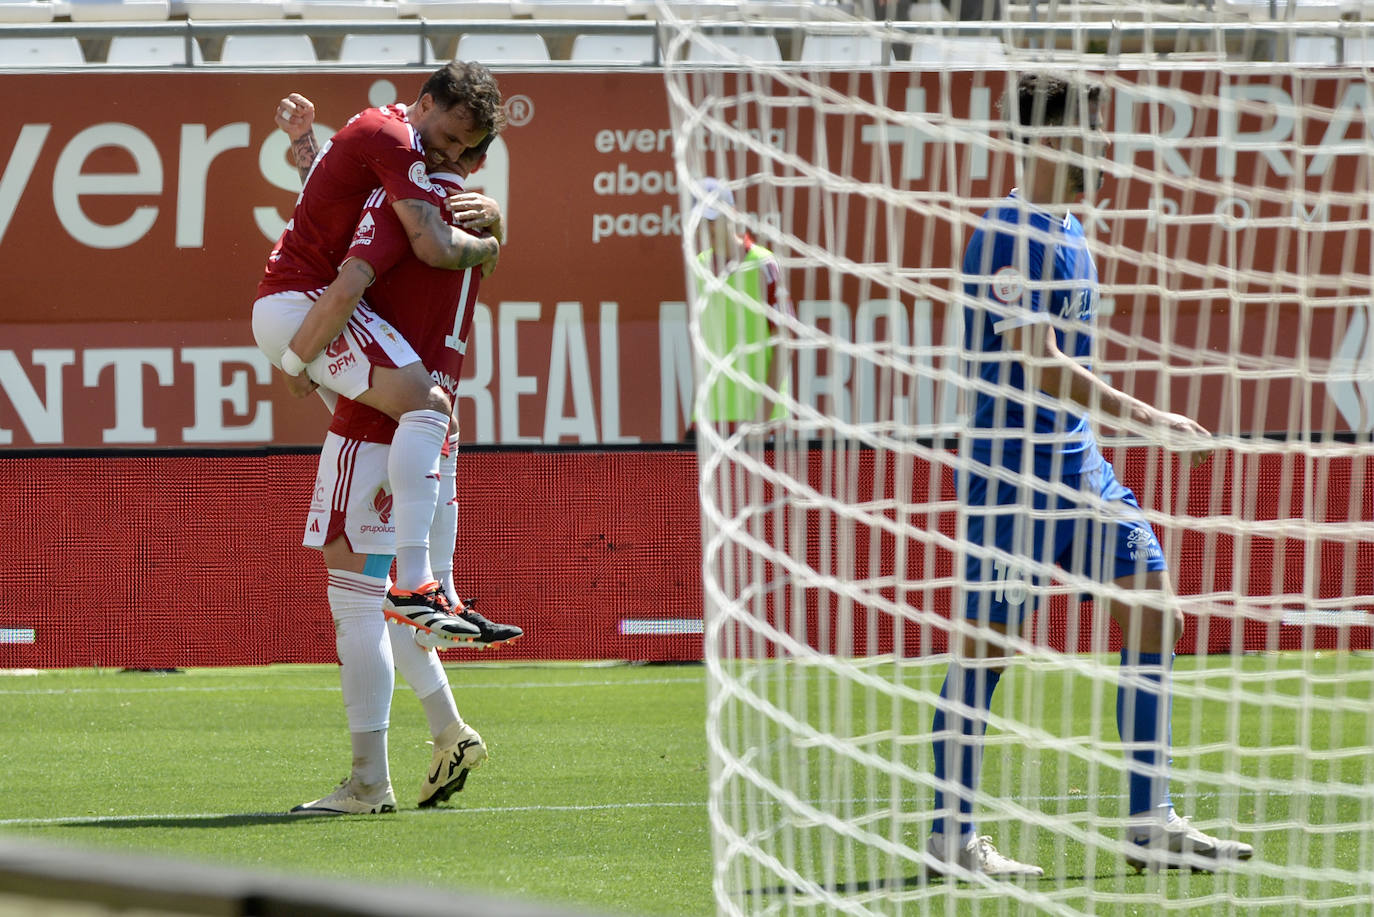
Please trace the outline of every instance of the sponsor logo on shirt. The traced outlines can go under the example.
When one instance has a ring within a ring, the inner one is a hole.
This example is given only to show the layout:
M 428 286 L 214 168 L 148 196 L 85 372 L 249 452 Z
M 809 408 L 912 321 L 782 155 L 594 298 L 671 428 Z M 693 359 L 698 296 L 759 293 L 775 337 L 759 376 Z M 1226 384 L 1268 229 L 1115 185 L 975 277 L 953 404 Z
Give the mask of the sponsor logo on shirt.
M 375 233 L 375 223 L 372 217 L 371 213 L 365 213 L 356 230 L 353 239 L 353 245 L 370 245 L 373 240 Z
M 381 525 L 363 524 L 358 527 L 359 532 L 365 534 L 378 534 L 387 535 L 394 534 L 394 526 L 388 525 Z
M 349 350 L 349 344 L 344 334 L 341 333 L 338 337 L 333 340 L 327 347 L 325 351 L 326 356 L 331 359 L 336 358 L 345 353 Z
M 347 352 L 340 358 L 329 363 L 327 367 L 328 371 L 331 376 L 335 376 L 344 371 L 356 365 L 358 361 L 357 356 L 351 352 Z
M 1162 551 L 1155 542 L 1151 532 L 1142 528 L 1134 528 L 1127 535 L 1127 542 L 1130 560 L 1150 559 L 1162 556 Z
M 433 186 L 428 176 L 426 168 L 424 163 L 418 161 L 413 163 L 409 171 L 409 178 L 411 182 L 421 189 L 427 191 L 433 191 Z
M 451 399 L 456 399 L 459 379 L 449 373 L 438 370 L 431 371 L 431 376 L 438 385 L 449 395 Z
M 1001 269 L 993 276 L 990 286 L 991 293 L 996 299 L 1005 304 L 1009 304 L 1020 301 L 1024 287 L 1024 283 L 1021 273 L 1016 268 L 1009 266 Z
M 372 501 L 371 508 L 383 525 L 389 524 L 393 503 L 393 495 L 388 493 L 385 487 L 379 487 Z

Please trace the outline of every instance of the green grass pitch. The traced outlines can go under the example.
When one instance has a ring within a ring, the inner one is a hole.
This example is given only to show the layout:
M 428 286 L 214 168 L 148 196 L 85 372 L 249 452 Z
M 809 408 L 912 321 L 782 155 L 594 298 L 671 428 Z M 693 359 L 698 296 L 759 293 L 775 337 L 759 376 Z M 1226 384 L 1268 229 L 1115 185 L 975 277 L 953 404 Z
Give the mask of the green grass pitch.
M 400 682 L 393 707 L 390 756 L 399 814 L 333 819 L 282 817 L 290 806 L 329 792 L 348 769 L 348 747 L 336 668 L 308 666 L 199 670 L 167 675 L 83 670 L 0 676 L 1 836 L 150 853 L 296 874 L 344 876 L 382 883 L 431 886 L 640 915 L 704 915 L 712 912 L 704 667 L 454 664 L 448 670 L 461 711 L 488 741 L 493 756 L 448 805 L 427 812 L 414 809 L 416 791 L 430 754 L 420 707 Z M 1275 795 L 1258 810 L 1244 773 L 1231 787 L 1176 780 L 1176 793 L 1199 818 L 1216 811 L 1216 797 L 1235 793 L 1242 817 L 1264 816 L 1247 838 L 1273 870 L 1246 876 L 1134 876 L 1042 826 L 1034 831 L 1036 853 L 1050 875 L 1037 890 L 1059 906 L 1116 914 L 1291 914 L 1294 895 L 1334 902 L 1307 912 L 1371 915 L 1370 885 L 1311 878 L 1322 868 L 1368 873 L 1371 867 L 1370 745 L 1373 713 L 1353 714 L 1352 707 L 1373 705 L 1369 656 L 1292 654 L 1243 660 L 1257 697 L 1283 700 L 1277 707 L 1243 702 L 1234 729 L 1249 742 L 1262 734 L 1275 753 L 1240 757 L 1242 767 L 1273 780 L 1295 766 L 1310 780 L 1348 783 L 1350 792 L 1317 799 Z M 986 763 L 986 784 L 1025 786 L 1027 768 L 1037 773 L 1044 795 L 1027 806 L 1071 821 L 1109 801 L 1071 798 L 1080 781 L 1050 765 L 1060 756 L 999 747 Z M 1024 893 L 974 900 L 972 887 L 936 885 L 900 892 L 902 913 L 1024 913 Z M 1060 708 L 1017 700 L 1062 689 L 1055 672 L 1029 666 L 1010 675 L 1022 681 L 1000 713 L 1057 716 Z M 1205 772 L 1221 760 L 1227 736 L 1198 733 L 1202 752 L 1179 757 L 1180 769 Z M 919 847 L 926 794 L 907 788 L 901 814 L 906 842 Z M 1085 709 L 1044 727 L 1072 736 L 1115 732 Z M 1194 658 L 1180 656 L 1178 669 L 1203 687 L 1223 687 Z M 999 844 L 1015 850 L 1021 826 L 993 820 Z M 924 688 L 938 687 L 942 666 L 906 669 Z M 1324 750 L 1315 763 L 1301 764 L 1283 749 L 1307 745 Z M 1180 702 L 1175 730 L 1189 736 L 1191 710 Z M 1321 825 L 1355 825 L 1364 819 L 1363 833 L 1323 832 Z M 920 738 L 911 742 L 913 761 L 929 760 Z M 1324 709 L 1323 697 L 1337 697 L 1339 711 Z M 1301 698 L 1306 715 L 1286 703 Z M 1310 874 L 1295 885 L 1297 865 Z

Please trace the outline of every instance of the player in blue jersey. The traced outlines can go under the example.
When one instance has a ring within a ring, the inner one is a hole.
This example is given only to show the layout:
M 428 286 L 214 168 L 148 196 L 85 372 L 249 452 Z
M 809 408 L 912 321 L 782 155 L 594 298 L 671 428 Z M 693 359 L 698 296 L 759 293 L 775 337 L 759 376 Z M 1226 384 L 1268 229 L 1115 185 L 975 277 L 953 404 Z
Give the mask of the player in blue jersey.
M 1019 635 L 1051 567 L 1114 587 L 1105 605 L 1124 635 L 1116 719 L 1127 757 L 1129 809 L 1127 861 L 1133 866 L 1215 868 L 1252 856 L 1250 845 L 1208 836 L 1177 815 L 1171 803 L 1168 777 L 1171 709 L 1169 681 L 1173 647 L 1184 625 L 1160 546 L 1131 491 L 1119 483 L 1098 448 L 1088 418 L 1090 408 L 1112 422 L 1182 445 L 1196 465 L 1209 456 L 1208 431 L 1186 416 L 1161 411 L 1112 387 L 1089 368 L 1098 276 L 1080 223 L 1068 208 L 1089 187 L 1100 187 L 1102 87 L 1050 74 L 1025 74 L 1008 97 L 1010 129 L 1022 142 L 1023 185 L 981 219 L 964 256 L 965 348 L 976 399 L 957 488 L 966 516 L 964 616 L 986 629 L 957 641 L 933 722 L 936 818 L 928 845 L 935 873 L 1039 877 L 1043 869 L 1005 856 L 977 832 L 972 812 L 987 712 L 1011 649 L 1007 636 Z

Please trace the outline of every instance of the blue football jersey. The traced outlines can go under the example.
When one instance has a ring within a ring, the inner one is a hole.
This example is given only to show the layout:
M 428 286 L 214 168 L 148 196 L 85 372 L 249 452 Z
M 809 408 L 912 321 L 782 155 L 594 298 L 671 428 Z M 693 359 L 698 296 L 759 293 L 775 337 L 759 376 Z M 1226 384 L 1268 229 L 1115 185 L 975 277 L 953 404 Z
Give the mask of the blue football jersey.
M 1097 274 L 1080 221 L 1072 215 L 1060 217 L 1019 201 L 1014 193 L 1004 205 L 986 213 L 970 239 L 963 259 L 964 291 L 969 300 L 965 308 L 964 344 L 970 377 L 998 387 L 994 390 L 978 387 L 972 418 L 972 458 L 986 464 L 1020 471 L 1027 444 L 1034 455 L 1033 473 L 1044 479 L 1089 470 L 1102 461 L 1084 410 L 1062 401 L 1055 407 L 1034 404 L 1025 391 L 1025 377 L 1019 355 L 1009 352 L 1005 335 L 1010 330 L 1058 316 L 1053 328 L 1060 350 L 1087 367 L 1092 349 L 1092 328 L 1097 306 Z

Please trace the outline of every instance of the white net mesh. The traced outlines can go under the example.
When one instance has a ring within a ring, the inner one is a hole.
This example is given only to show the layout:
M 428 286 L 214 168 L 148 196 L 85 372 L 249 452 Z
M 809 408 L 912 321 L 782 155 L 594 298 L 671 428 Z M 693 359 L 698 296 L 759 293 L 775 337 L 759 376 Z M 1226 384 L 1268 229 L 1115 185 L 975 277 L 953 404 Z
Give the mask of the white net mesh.
M 720 913 L 960 914 L 965 913 L 1374 913 L 1374 666 L 1369 655 L 1374 596 L 1374 349 L 1370 235 L 1371 88 L 1363 25 L 1311 4 L 988 4 L 973 12 L 997 23 L 895 24 L 812 14 L 781 29 L 702 20 L 660 9 L 684 206 L 684 243 L 699 371 L 696 422 L 701 473 L 716 899 Z M 1091 365 L 1115 387 L 1213 432 L 1213 458 L 1195 470 L 1169 450 L 1189 445 L 1135 422 L 1095 427 L 1099 444 L 1155 529 L 1187 619 L 1172 674 L 1172 803 L 1209 834 L 1254 845 L 1254 857 L 1213 873 L 1127 869 L 1130 781 L 1116 722 L 1121 634 L 1100 608 L 1126 592 L 1048 563 L 1031 564 L 1042 585 L 1010 584 L 1036 607 L 991 705 L 973 806 L 979 828 L 1005 855 L 1044 867 L 1045 877 L 1015 885 L 977 874 L 931 880 L 927 839 L 938 815 L 932 726 L 953 643 L 979 630 L 963 616 L 967 523 L 955 482 L 970 460 L 964 432 L 980 383 L 966 374 L 964 250 L 976 226 L 1022 179 L 999 105 L 1017 73 L 1048 69 L 1105 83 L 1108 180 L 1074 205 L 1100 276 Z M 724 256 L 723 220 L 772 253 L 791 301 L 731 277 L 744 258 Z M 738 395 L 739 417 L 715 409 L 722 389 Z

